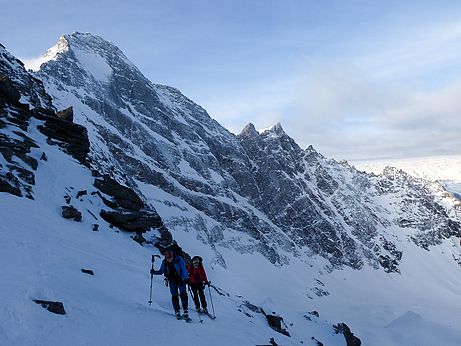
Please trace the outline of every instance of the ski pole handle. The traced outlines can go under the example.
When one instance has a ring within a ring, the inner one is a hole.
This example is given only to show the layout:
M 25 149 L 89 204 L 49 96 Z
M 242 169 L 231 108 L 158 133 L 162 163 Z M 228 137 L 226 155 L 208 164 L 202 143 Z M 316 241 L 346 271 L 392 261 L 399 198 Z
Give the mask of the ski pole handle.
M 154 269 L 154 265 L 155 257 L 159 257 L 160 259 L 160 256 L 158 255 L 152 255 L 151 264 L 151 280 L 154 274 L 153 273 Z

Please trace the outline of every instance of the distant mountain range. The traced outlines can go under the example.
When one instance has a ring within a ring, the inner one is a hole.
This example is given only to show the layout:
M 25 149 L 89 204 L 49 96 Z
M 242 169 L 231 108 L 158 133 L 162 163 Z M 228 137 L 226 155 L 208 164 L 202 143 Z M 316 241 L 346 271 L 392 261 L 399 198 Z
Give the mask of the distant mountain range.
M 457 195 L 457 199 L 461 199 L 461 155 L 452 155 L 450 156 L 439 156 L 419 158 L 412 158 L 395 160 L 377 161 L 365 161 L 355 162 L 351 163 L 358 169 L 370 173 L 380 174 L 386 166 L 392 166 L 403 170 L 413 176 L 419 178 L 432 181 L 438 181 L 449 191 Z

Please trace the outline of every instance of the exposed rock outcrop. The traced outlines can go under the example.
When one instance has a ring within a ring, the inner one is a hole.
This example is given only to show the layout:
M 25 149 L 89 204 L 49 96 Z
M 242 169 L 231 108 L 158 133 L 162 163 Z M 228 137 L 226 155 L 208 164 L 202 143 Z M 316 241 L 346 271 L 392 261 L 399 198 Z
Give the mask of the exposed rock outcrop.
M 198 237 L 215 248 L 231 247 L 243 253 L 258 251 L 275 265 L 287 264 L 291 255 L 296 257 L 318 255 L 329 261 L 332 269 L 344 266 L 360 269 L 367 265 L 390 272 L 397 272 L 402 256 L 399 243 L 395 238 L 404 237 L 406 228 L 416 228 L 408 233 L 416 244 L 426 249 L 453 235 L 461 236 L 461 215 L 448 215 L 422 182 L 389 169 L 381 176 L 369 175 L 358 171 L 346 163 L 326 159 L 311 146 L 304 151 L 284 131 L 280 124 L 259 133 L 251 123 L 236 137 L 210 117 L 204 109 L 171 87 L 151 83 L 116 46 L 100 37 L 86 33 L 73 33 L 62 37 L 59 42 L 67 48 L 53 59 L 43 64 L 37 76 L 60 92 L 55 95 L 63 103 L 67 98 L 65 90 L 82 91 L 72 95 L 74 116 L 89 125 L 98 136 L 91 136 L 97 145 L 92 147 L 91 159 L 97 169 L 114 177 L 130 177 L 124 180 L 131 186 L 144 185 L 160 191 L 161 199 L 148 199 L 153 206 L 158 203 L 180 211 L 166 220 L 166 224 L 188 229 L 193 227 Z M 121 200 L 113 193 L 102 199 L 112 209 L 124 208 L 133 212 L 141 211 L 142 205 L 130 198 Z M 107 74 L 94 76 L 85 60 L 79 61 L 79 52 L 92 52 L 107 69 Z M 243 246 L 234 232 L 243 233 L 248 240 Z M 434 216 L 434 230 L 427 226 L 430 215 Z
M 334 330 L 336 334 L 343 334 L 345 338 L 347 346 L 360 346 L 361 344 L 361 340 L 355 336 L 354 335 L 351 331 L 349 327 L 344 323 L 337 323 L 339 324 L 333 326 Z
M 162 221 L 160 217 L 156 212 L 150 211 L 129 212 L 117 211 L 111 211 L 101 210 L 100 215 L 103 219 L 109 223 L 122 229 L 129 232 L 140 232 L 142 233 L 147 231 L 151 228 L 157 228 L 163 225 Z
M 56 114 L 57 117 L 67 121 L 73 122 L 73 110 L 72 106 L 60 111 L 57 111 Z
M 102 179 L 96 178 L 94 182 L 94 186 L 107 195 L 111 196 L 113 198 L 112 203 L 110 207 L 114 208 L 119 207 L 130 210 L 134 211 L 138 211 L 142 208 L 144 204 L 140 197 L 130 188 L 119 184 L 116 180 L 111 178 L 106 174 Z

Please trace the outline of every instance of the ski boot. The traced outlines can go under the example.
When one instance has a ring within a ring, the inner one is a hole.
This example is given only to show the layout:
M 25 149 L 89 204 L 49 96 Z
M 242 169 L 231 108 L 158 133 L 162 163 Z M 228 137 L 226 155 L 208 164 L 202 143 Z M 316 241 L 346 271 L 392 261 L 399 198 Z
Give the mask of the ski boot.
M 182 318 L 179 310 L 177 310 L 176 312 L 175 310 L 175 315 L 178 320 L 180 320 Z
M 184 309 L 183 319 L 187 322 L 190 322 L 191 320 L 188 314 L 188 310 L 186 309 Z

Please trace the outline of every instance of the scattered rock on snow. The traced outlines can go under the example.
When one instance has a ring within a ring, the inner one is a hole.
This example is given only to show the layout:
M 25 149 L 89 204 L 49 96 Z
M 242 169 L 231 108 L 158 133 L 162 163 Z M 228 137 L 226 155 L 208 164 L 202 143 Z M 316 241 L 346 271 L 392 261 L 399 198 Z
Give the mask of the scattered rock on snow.
M 311 337 L 311 341 L 312 339 L 315 343 L 316 341 L 316 346 L 324 346 L 323 343 L 318 340 L 314 337 Z
M 50 301 L 34 299 L 34 302 L 41 305 L 44 308 L 51 312 L 57 314 L 64 315 L 66 314 L 63 303 L 61 302 L 54 301 Z
M 276 331 L 282 334 L 290 337 L 290 335 L 286 328 L 283 328 L 284 322 L 283 324 L 283 319 L 281 316 L 266 314 L 262 308 L 261 311 L 265 316 L 267 320 L 270 327 Z
M 318 312 L 314 310 L 315 311 L 308 312 L 308 314 L 315 316 L 318 318 L 319 317 L 319 313 Z
M 90 275 L 94 275 L 94 272 L 92 270 L 88 269 L 84 269 L 82 268 L 81 270 L 82 272 Z
M 76 221 L 81 221 L 82 217 L 81 213 L 74 207 L 71 205 L 69 206 L 62 206 L 62 216 L 65 218 L 73 218 L 75 222 Z
M 82 190 L 78 191 L 78 192 L 76 196 L 77 199 L 82 196 L 87 195 L 87 190 Z

